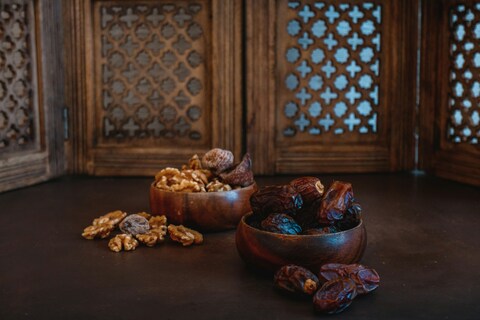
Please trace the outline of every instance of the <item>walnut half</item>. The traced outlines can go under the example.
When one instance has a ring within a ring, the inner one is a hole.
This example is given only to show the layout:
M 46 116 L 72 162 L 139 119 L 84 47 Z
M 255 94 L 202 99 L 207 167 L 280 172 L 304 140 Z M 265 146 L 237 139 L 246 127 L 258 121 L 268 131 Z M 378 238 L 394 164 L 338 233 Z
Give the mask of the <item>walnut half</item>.
M 182 225 L 176 226 L 171 224 L 168 226 L 168 230 L 171 240 L 182 243 L 183 246 L 188 246 L 194 244 L 199 244 L 203 243 L 203 235 L 197 231 L 187 228 Z
M 118 252 L 122 251 L 122 250 L 126 251 L 130 251 L 135 250 L 138 245 L 138 241 L 128 234 L 119 234 L 110 240 L 108 245 L 111 251 Z
M 91 240 L 95 238 L 99 238 L 103 239 L 109 236 L 112 230 L 115 228 L 113 224 L 105 223 L 101 224 L 99 224 L 86 227 L 83 232 L 82 235 L 85 239 Z

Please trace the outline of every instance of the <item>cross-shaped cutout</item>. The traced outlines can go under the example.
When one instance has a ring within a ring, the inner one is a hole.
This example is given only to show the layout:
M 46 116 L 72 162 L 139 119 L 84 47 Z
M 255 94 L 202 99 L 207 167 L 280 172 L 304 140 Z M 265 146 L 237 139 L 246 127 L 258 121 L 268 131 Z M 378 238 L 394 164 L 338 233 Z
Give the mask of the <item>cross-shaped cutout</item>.
M 335 122 L 331 117 L 329 113 L 327 113 L 326 116 L 318 121 L 319 125 L 324 127 L 325 131 L 329 131 L 330 128 Z
M 344 120 L 344 122 L 348 127 L 350 132 L 352 132 L 354 130 L 355 126 L 359 125 L 361 122 L 361 120 L 360 119 L 355 117 L 354 113 L 350 113 L 349 117 L 348 118 Z
M 306 23 L 308 23 L 309 19 L 314 17 L 315 16 L 314 12 L 311 11 L 309 6 L 307 5 L 305 5 L 303 9 L 299 13 L 298 15 L 303 18 L 303 22 Z

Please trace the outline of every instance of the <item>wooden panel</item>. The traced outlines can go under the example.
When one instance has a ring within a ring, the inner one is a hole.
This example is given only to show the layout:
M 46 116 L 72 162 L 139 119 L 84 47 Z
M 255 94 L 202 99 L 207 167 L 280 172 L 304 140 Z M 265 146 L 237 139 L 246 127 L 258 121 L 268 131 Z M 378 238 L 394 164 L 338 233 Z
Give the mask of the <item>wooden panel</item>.
M 0 128 L 0 191 L 21 187 L 45 180 L 63 171 L 62 152 L 62 126 L 61 111 L 63 106 L 61 61 L 59 55 L 59 39 L 61 39 L 61 30 L 58 26 L 60 6 L 50 1 L 37 2 L 24 0 L 7 0 L 0 3 Z
M 421 122 L 421 164 L 422 168 L 434 174 L 459 181 L 480 185 L 480 72 L 480 1 L 425 1 L 423 6 L 424 18 L 423 22 L 422 61 L 422 83 L 420 116 Z
M 73 172 L 85 172 L 98 175 L 149 175 L 162 166 L 177 166 L 184 162 L 194 153 L 203 152 L 214 146 L 229 148 L 239 157 L 241 150 L 241 79 L 240 68 L 241 50 L 240 33 L 241 3 L 237 1 L 199 1 L 74 1 L 77 10 L 67 11 L 72 38 L 79 34 L 85 44 L 85 50 L 76 50 L 73 41 L 67 49 L 76 63 L 69 72 L 69 77 L 83 77 L 80 81 L 72 79 L 69 85 L 71 111 L 74 115 L 74 136 L 82 136 L 80 140 L 72 142 L 71 159 L 79 157 L 73 163 Z M 87 97 L 84 101 L 82 93 Z
M 413 168 L 415 88 L 417 1 L 303 1 L 271 0 L 267 1 L 247 1 L 247 47 L 248 146 L 253 153 L 256 172 L 267 173 L 352 172 L 401 170 Z

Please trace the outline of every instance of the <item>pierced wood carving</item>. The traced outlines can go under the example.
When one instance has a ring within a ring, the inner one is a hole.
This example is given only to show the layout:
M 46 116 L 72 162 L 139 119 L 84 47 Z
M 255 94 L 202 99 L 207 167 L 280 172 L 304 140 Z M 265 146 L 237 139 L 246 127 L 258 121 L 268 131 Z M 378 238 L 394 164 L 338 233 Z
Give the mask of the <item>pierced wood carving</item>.
M 33 92 L 34 85 L 32 81 L 34 62 L 31 55 L 31 49 L 32 27 L 29 14 L 31 3 L 20 1 L 16 3 L 6 4 L 0 3 L 0 152 L 7 152 L 28 150 L 36 147 L 37 143 L 35 133 L 35 126 L 37 120 Z
M 96 77 L 96 118 L 97 128 L 102 128 L 98 135 L 99 143 L 114 143 L 119 141 L 130 141 L 152 139 L 173 139 L 203 142 L 207 139 L 205 131 L 208 121 L 205 108 L 207 103 L 208 82 L 206 78 L 206 68 L 207 42 L 210 29 L 206 4 L 202 1 L 151 2 L 127 1 L 105 2 L 100 1 L 95 5 Z
M 475 145 L 479 145 L 480 133 L 480 52 L 479 48 L 480 40 L 480 3 L 467 5 L 461 4 L 453 6 L 450 11 L 450 28 L 451 32 L 450 41 L 450 57 L 451 65 L 449 86 L 451 91 L 448 108 L 450 116 L 447 126 L 448 139 L 455 143 L 463 143 Z
M 279 39 L 278 53 L 277 59 L 283 63 L 279 68 L 280 90 L 278 118 L 281 139 L 319 140 L 314 136 L 341 136 L 344 141 L 348 136 L 369 135 L 378 135 L 379 94 L 381 65 L 382 4 L 371 2 L 282 1 L 278 8 L 282 23 L 278 23 L 278 34 L 287 34 Z

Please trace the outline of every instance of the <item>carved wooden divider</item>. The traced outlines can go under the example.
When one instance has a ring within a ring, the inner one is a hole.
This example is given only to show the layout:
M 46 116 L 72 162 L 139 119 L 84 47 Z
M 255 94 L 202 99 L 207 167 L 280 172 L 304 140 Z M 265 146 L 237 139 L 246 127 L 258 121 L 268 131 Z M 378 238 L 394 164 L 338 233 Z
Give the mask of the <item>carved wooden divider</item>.
M 251 94 L 247 95 L 248 115 L 248 145 L 258 166 L 255 172 L 274 173 L 389 171 L 413 168 L 413 134 L 415 95 L 415 41 L 417 14 L 417 1 L 351 1 L 271 0 L 265 1 L 247 0 L 247 90 Z
M 62 156 L 63 148 L 61 110 L 63 106 L 62 70 L 59 63 L 61 34 L 57 25 L 60 21 L 59 6 L 52 5 L 53 1 L 14 0 L 1 0 L 0 5 L 0 192 L 45 180 L 62 172 L 63 168 Z
M 74 57 L 70 71 L 72 81 L 69 85 L 69 98 L 71 102 L 74 125 L 72 131 L 79 140 L 72 142 L 71 160 L 74 171 L 100 175 L 127 175 L 152 174 L 163 166 L 181 165 L 194 153 L 201 153 L 216 145 L 230 149 L 239 157 L 241 153 L 242 142 L 241 57 L 242 53 L 241 28 L 242 5 L 240 1 L 201 0 L 191 1 L 94 1 L 72 0 L 66 10 L 68 33 L 74 35 L 67 48 L 67 56 Z
M 422 78 L 423 88 L 421 98 L 420 118 L 421 122 L 421 159 L 422 168 L 437 175 L 464 182 L 480 185 L 480 31 L 480 1 L 436 1 L 428 0 L 423 2 L 423 8 L 424 16 L 423 21 L 422 64 Z

